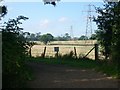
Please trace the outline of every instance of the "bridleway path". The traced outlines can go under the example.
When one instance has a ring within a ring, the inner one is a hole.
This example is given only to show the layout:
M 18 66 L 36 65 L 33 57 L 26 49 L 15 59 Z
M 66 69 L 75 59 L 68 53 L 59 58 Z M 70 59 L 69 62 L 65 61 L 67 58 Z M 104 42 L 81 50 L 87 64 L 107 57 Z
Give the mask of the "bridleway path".
M 84 69 L 78 68 L 62 65 L 51 65 L 40 63 L 30 63 L 28 64 L 33 70 L 34 79 L 28 82 L 27 85 L 30 88 L 116 88 L 120 85 L 118 85 L 118 80 L 116 79 L 112 79 L 112 78 L 107 76 L 102 73 L 100 73 L 90 69 Z

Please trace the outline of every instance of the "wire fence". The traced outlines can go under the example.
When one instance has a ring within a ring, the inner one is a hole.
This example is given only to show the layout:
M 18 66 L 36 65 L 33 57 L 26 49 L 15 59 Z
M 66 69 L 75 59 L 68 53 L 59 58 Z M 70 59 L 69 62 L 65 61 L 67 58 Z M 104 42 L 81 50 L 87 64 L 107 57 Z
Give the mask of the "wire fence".
M 32 56 L 37 57 L 39 57 L 43 55 L 43 53 L 45 53 L 45 57 L 55 57 L 56 52 L 57 53 L 54 49 L 54 47 L 59 47 L 58 55 L 59 54 L 62 56 L 66 54 L 69 54 L 72 50 L 75 56 L 76 55 L 79 59 L 79 57 L 83 57 L 87 55 L 87 57 L 91 59 L 95 59 L 96 54 L 98 54 L 99 59 L 104 59 L 104 56 L 101 54 L 100 49 L 101 48 L 98 44 L 98 51 L 96 46 L 96 48 L 94 48 L 95 46 L 96 43 L 97 45 L 97 40 L 80 40 L 78 41 L 53 41 L 49 43 L 46 45 L 45 46 L 42 42 L 36 41 L 37 45 L 34 45 L 31 50 L 31 52 Z M 45 49 L 46 46 L 46 51 Z
M 35 45 L 32 47 L 31 54 L 32 52 L 32 56 L 37 57 L 37 56 L 41 56 L 43 54 L 45 46 L 46 48 L 45 58 L 46 57 L 55 57 L 56 52 L 54 51 L 54 47 L 59 47 L 59 52 L 57 52 L 61 55 L 69 54 L 72 50 L 74 54 L 75 53 L 74 48 L 76 48 L 76 53 L 77 57 L 82 57 L 86 55 L 89 51 L 90 49 L 91 51 L 91 47 L 92 49 L 94 45 L 92 46 L 93 45 L 89 46 L 84 45 L 86 46 L 77 46 L 73 45 L 75 46 L 67 45 Z M 95 50 L 92 50 L 88 56 L 86 57 L 93 59 L 95 59 Z

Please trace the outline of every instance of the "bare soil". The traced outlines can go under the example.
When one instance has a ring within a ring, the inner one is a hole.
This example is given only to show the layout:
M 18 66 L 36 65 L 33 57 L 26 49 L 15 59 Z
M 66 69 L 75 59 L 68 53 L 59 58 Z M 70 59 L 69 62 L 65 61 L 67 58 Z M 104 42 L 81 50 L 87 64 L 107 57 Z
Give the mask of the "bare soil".
M 27 84 L 28 88 L 118 88 L 119 84 L 118 86 L 118 80 L 116 79 L 112 79 L 112 78 L 107 76 L 102 73 L 94 71 L 95 70 L 87 69 L 82 69 L 68 66 L 62 65 L 51 65 L 40 63 L 29 63 L 29 66 L 33 69 L 34 79 L 30 81 L 29 80 Z

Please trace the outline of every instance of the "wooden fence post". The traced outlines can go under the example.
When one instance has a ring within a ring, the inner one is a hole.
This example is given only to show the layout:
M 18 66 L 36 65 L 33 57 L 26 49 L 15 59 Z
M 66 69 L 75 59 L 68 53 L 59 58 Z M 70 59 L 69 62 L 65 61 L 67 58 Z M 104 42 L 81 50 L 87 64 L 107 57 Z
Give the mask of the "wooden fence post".
M 95 60 L 98 60 L 99 59 L 98 54 L 98 44 L 95 44 Z
M 58 50 L 56 53 L 58 59 Z
M 44 49 L 43 58 L 45 57 L 46 50 L 46 46 Z
M 31 46 L 29 52 L 30 57 L 32 57 L 31 50 Z
M 57 59 L 58 57 L 59 47 L 54 47 L 54 51 L 56 52 Z
M 75 48 L 74 46 L 75 58 L 77 58 L 76 46 Z

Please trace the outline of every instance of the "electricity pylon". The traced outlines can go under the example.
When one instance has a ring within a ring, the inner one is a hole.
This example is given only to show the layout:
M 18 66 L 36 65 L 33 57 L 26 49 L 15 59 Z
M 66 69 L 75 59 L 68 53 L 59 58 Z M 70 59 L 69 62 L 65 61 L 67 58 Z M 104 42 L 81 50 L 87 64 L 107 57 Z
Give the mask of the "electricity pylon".
M 71 40 L 74 40 L 73 30 L 73 26 L 71 24 L 70 28 L 70 32 Z
M 90 38 L 90 37 L 93 33 L 92 23 L 93 15 L 92 17 L 92 12 L 96 12 L 94 11 L 92 11 L 92 6 L 95 6 L 90 4 L 88 6 L 88 11 L 85 11 L 83 12 L 87 12 L 87 18 L 86 27 L 85 36 L 89 38 Z M 87 43 L 87 39 L 86 37 L 85 43 Z

